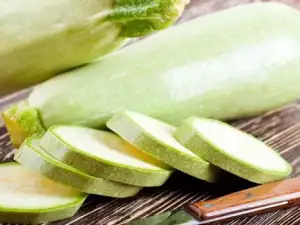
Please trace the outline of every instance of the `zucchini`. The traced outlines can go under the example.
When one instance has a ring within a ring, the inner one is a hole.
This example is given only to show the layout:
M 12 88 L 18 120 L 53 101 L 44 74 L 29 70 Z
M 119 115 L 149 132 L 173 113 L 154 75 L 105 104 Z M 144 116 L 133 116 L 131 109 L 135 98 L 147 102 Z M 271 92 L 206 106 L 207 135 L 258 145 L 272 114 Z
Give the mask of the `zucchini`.
M 297 99 L 300 95 L 300 28 L 300 14 L 296 9 L 277 3 L 255 3 L 236 7 L 199 18 L 181 25 L 167 29 L 137 43 L 102 58 L 99 62 L 65 73 L 37 86 L 25 102 L 26 108 L 32 108 L 32 114 L 38 115 L 33 122 L 33 115 L 22 116 L 22 106 L 16 106 L 20 110 L 7 110 L 3 115 L 15 146 L 19 145 L 21 141 L 14 141 L 34 134 L 33 129 L 39 124 L 46 129 L 55 124 L 77 125 L 95 128 L 103 128 L 108 119 L 116 113 L 125 109 L 135 111 L 164 121 L 174 125 L 179 125 L 181 121 L 193 115 L 223 120 L 257 115 L 283 106 Z
M 209 182 L 213 182 L 217 181 L 221 171 L 216 167 L 199 157 L 189 150 L 179 144 L 173 136 L 173 134 L 176 130 L 176 128 L 168 124 L 144 115 L 135 112 L 125 111 L 124 112 L 117 114 L 107 122 L 107 126 L 119 135 L 125 140 L 140 150 L 165 163 L 183 172 L 195 177 Z
M 110 132 L 97 130 L 83 127 L 67 126 L 52 126 L 40 140 L 41 147 L 47 152 L 63 163 L 71 166 L 93 176 L 100 177 L 109 180 L 142 187 L 157 186 L 164 184 L 167 179 L 171 176 L 173 169 L 166 165 L 152 158 L 133 147 L 116 135 Z
M 131 0 L 92 0 L 86 1 L 76 0 L 47 1 L 43 0 L 11 0 L 0 2 L 0 81 L 0 96 L 38 83 L 48 79 L 61 72 L 89 62 L 110 52 L 122 46 L 128 38 L 142 36 L 164 28 L 172 24 L 181 13 L 188 1 L 184 0 L 154 0 L 149 1 Z
M 5 163 L 0 165 L 0 221 L 4 223 L 36 224 L 44 223 L 64 219 L 71 217 L 76 213 L 83 203 L 87 196 L 87 195 L 68 187 L 54 182 L 36 173 L 27 170 L 17 163 Z
M 199 156 L 213 164 L 227 171 L 252 182 L 261 184 L 283 179 L 290 175 L 292 170 L 292 166 L 274 150 L 259 140 L 250 135 L 239 130 L 223 122 L 210 119 L 190 117 L 178 128 L 174 135 L 179 142 Z
M 74 188 L 86 193 L 106 196 L 118 198 L 121 198 L 133 196 L 139 192 L 142 188 L 111 181 L 105 180 L 101 178 L 94 177 L 80 171 L 74 168 L 64 164 L 57 160 L 45 151 L 39 146 L 40 138 L 27 138 L 24 142 L 20 148 L 15 154 L 14 159 L 18 162 L 24 167 L 37 172 L 46 177 L 54 181 Z

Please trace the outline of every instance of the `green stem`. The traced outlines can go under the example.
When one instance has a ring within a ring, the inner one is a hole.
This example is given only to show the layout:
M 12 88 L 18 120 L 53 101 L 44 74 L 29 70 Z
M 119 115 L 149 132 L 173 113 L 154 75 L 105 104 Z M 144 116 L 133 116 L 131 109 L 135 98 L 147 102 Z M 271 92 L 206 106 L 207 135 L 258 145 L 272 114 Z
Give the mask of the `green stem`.
M 39 136 L 43 134 L 46 130 L 43 125 L 39 114 L 38 110 L 28 105 L 27 101 L 23 101 L 18 104 L 13 106 L 2 113 L 2 116 L 5 123 L 7 129 L 10 135 L 11 139 L 13 145 L 18 148 L 28 136 Z
M 110 20 L 121 24 L 122 28 L 121 36 L 132 37 L 136 37 L 143 36 L 148 34 L 165 28 L 173 24 L 182 13 L 185 7 L 189 1 L 187 0 L 127 0 L 116 0 L 114 8 L 108 17 Z

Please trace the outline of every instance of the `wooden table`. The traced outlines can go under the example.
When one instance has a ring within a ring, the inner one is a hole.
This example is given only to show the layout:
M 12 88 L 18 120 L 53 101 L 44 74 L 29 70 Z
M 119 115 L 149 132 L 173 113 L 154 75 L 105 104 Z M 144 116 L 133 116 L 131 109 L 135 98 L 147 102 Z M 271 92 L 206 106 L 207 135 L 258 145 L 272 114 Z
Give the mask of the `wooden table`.
M 168 210 L 178 208 L 184 204 L 189 202 L 202 200 L 219 196 L 248 187 L 253 185 L 238 178 L 232 177 L 231 183 L 228 181 L 221 184 L 211 185 L 178 172 L 162 187 L 158 188 L 150 188 L 144 189 L 141 193 L 134 197 L 125 199 L 116 199 L 99 196 L 90 196 L 79 212 L 71 219 L 51 224 L 64 225 L 119 225 L 134 219 L 156 214 Z M 291 162 L 294 168 L 293 176 L 297 176 L 300 171 L 300 101 L 289 105 L 280 110 L 273 111 L 259 117 L 232 122 L 234 125 L 246 131 L 263 140 L 268 144 L 274 147 L 287 159 Z M 230 225 L 293 225 L 300 224 L 300 206 L 289 209 L 275 212 L 231 222 Z M 249 0 L 192 0 L 192 2 L 179 22 L 181 23 L 192 18 L 236 5 L 253 2 Z M 4 127 L 0 127 L 0 161 L 11 161 L 13 154 L 11 143 Z M 0 110 L 5 108 L 10 104 L 26 97 L 29 91 L 24 91 L 7 97 L 0 100 Z M 286 3 L 300 9 L 300 0 L 286 0 L 284 1 L 277 1 Z

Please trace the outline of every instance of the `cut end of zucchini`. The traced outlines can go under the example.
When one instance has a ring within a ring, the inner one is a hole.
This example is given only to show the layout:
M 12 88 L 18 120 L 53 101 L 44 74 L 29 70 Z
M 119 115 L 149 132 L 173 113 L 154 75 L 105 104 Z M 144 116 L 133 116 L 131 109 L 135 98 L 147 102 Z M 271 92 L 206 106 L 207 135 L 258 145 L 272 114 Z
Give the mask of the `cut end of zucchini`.
M 248 134 L 241 131 L 225 123 L 216 120 L 192 117 L 186 120 L 181 127 L 179 127 L 175 135 L 178 141 L 190 149 L 196 154 L 215 165 L 236 175 L 255 183 L 266 183 L 286 178 L 291 173 L 292 169 L 291 165 L 274 150 L 261 141 Z
M 14 159 L 18 162 L 23 166 L 40 174 L 54 181 L 74 188 L 86 193 L 107 196 L 111 197 L 120 198 L 130 197 L 136 195 L 142 188 L 140 187 L 128 185 L 91 176 L 61 162 L 56 159 L 49 154 L 43 149 L 39 146 L 40 138 L 35 138 L 27 138 L 16 153 Z
M 41 223 L 59 220 L 71 217 L 75 214 L 84 201 L 87 195 L 69 187 L 56 183 L 38 174 L 27 170 L 19 164 L 15 163 L 5 163 L 5 164 L 0 165 L 0 222 L 17 223 L 36 223 Z
M 180 144 L 173 136 L 176 128 L 166 123 L 142 114 L 130 111 L 125 111 L 117 114 L 107 122 L 107 126 L 135 147 L 157 159 L 183 172 L 203 180 L 210 182 L 214 182 L 218 180 L 221 170 L 198 156 Z
M 189 1 L 189 0 L 148 0 L 144 1 L 136 0 L 131 1 L 127 0 L 116 0 L 114 9 L 109 16 L 109 19 L 118 23 L 121 24 L 122 28 L 121 36 L 130 37 L 137 37 L 146 35 L 165 28 L 169 26 L 175 22 L 181 15 Z
M 52 126 L 41 139 L 40 144 L 46 151 L 62 162 L 78 169 L 93 176 L 100 177 L 105 179 L 138 186 L 161 186 L 169 177 L 173 171 L 169 166 L 150 157 L 132 146 L 113 133 L 89 128 L 74 126 Z
M 38 110 L 32 107 L 30 107 L 26 101 L 25 101 L 11 107 L 2 113 L 3 120 L 10 135 L 11 140 L 13 144 L 17 149 L 27 137 L 32 136 L 37 136 L 42 135 L 45 131 L 44 126 L 43 126 L 39 116 Z

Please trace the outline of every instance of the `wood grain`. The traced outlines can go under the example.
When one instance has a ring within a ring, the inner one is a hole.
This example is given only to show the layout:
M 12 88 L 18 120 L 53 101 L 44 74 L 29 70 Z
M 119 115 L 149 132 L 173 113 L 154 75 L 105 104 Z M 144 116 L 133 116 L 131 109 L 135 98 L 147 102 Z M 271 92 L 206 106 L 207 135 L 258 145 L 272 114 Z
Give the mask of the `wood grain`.
M 295 178 L 290 178 L 285 180 L 257 186 L 247 189 L 214 199 L 205 201 L 197 202 L 188 205 L 184 208 L 201 221 L 227 221 L 248 216 L 256 215 L 297 205 L 300 203 L 300 176 Z
M 226 177 L 226 182 L 216 185 L 209 184 L 178 172 L 177 171 L 163 187 L 144 189 L 141 193 L 134 197 L 125 199 L 115 199 L 98 196 L 90 196 L 84 205 L 80 210 L 73 218 L 50 224 L 61 225 L 119 225 L 137 218 L 145 217 L 169 210 L 178 208 L 187 203 L 214 198 L 246 188 L 254 185 L 236 177 Z M 283 108 L 255 118 L 250 118 L 232 122 L 232 124 L 244 130 L 265 141 L 279 151 L 285 159 L 291 162 L 294 168 L 293 177 L 300 175 L 300 102 L 296 102 Z M 294 207 L 286 210 L 282 210 L 227 223 L 227 225 L 294 225 L 300 224 L 300 207 Z M 178 21 L 181 23 L 190 19 L 239 4 L 244 4 L 256 1 L 252 0 L 191 0 L 191 3 L 186 10 L 184 16 Z M 14 152 L 4 127 L 0 127 L 0 161 L 11 161 Z M 9 105 L 26 97 L 30 89 L 0 99 L 0 110 L 5 109 Z M 300 9 L 300 1 L 296 0 L 283 0 L 275 2 L 282 2 Z

